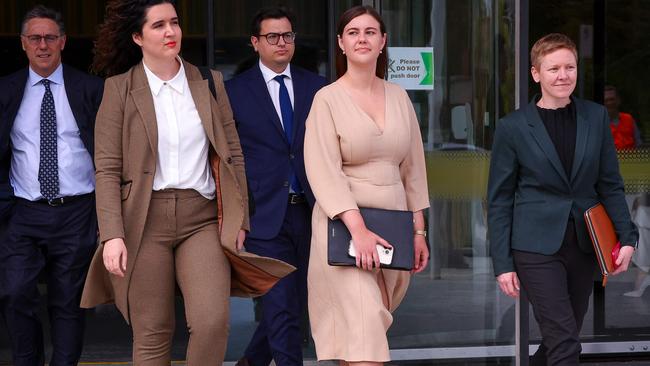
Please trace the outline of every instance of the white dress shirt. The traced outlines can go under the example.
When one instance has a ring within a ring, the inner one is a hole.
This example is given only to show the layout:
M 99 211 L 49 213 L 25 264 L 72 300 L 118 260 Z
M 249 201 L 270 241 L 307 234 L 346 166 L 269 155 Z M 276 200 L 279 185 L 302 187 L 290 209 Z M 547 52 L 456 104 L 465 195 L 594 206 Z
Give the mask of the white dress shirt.
M 273 78 L 279 75 L 285 75 L 284 81 L 288 92 L 292 107 L 295 111 L 293 84 L 290 69 L 290 64 L 288 64 L 284 71 L 279 74 L 264 65 L 260 59 L 259 66 L 277 114 L 284 129 L 284 122 L 282 116 L 279 97 L 280 83 Z M 292 187 L 288 188 L 290 193 L 295 193 Z
M 160 190 L 172 188 L 181 189 L 194 189 L 207 199 L 215 199 L 215 186 L 208 160 L 209 142 L 190 91 L 182 61 L 179 57 L 180 68 L 177 74 L 170 80 L 164 81 L 159 78 L 144 64 L 144 68 L 153 98 L 157 123 L 158 135 L 158 147 L 153 189 Z
M 14 195 L 32 201 L 42 199 L 38 177 L 40 158 L 40 111 L 45 89 L 42 82 L 44 78 L 33 71 L 30 66 L 29 74 L 23 97 L 12 128 L 10 134 L 12 153 L 10 173 L 10 182 L 14 190 Z M 66 87 L 63 76 L 63 66 L 61 63 L 48 78 L 54 101 L 57 127 L 57 147 L 59 190 L 59 197 L 75 196 L 93 192 L 95 185 L 94 167 L 91 156 L 80 137 L 80 132 L 69 103 L 65 89 Z
M 287 88 L 291 103 L 294 108 L 294 96 L 292 79 L 290 69 L 290 65 L 287 65 L 286 69 L 281 73 L 279 74 L 267 67 L 259 60 L 259 66 L 277 114 L 284 128 L 284 122 L 282 119 L 279 96 L 280 85 L 278 81 L 274 80 L 275 77 L 279 75 L 286 75 L 284 81 Z

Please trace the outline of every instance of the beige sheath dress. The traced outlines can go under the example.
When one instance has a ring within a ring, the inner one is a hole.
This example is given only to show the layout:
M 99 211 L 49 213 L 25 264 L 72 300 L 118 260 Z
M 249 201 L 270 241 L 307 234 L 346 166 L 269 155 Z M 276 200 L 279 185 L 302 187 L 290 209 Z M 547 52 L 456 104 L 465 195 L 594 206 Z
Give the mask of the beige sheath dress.
M 392 322 L 391 312 L 395 310 L 405 295 L 410 276 L 409 272 L 389 270 L 364 271 L 355 267 L 337 267 L 327 265 L 327 220 L 345 211 L 365 207 L 417 211 L 429 207 L 428 193 L 422 139 L 413 106 L 405 91 L 397 85 L 384 81 L 386 103 L 384 132 L 380 130 L 375 123 L 360 107 L 356 106 L 341 84 L 336 82 L 320 90 L 315 96 L 306 125 L 305 148 L 305 164 L 310 185 L 316 197 L 316 204 L 313 211 L 311 250 L 308 277 L 308 301 L 312 332 L 319 360 L 335 359 L 353 362 L 360 361 L 389 362 L 389 350 L 386 333 Z

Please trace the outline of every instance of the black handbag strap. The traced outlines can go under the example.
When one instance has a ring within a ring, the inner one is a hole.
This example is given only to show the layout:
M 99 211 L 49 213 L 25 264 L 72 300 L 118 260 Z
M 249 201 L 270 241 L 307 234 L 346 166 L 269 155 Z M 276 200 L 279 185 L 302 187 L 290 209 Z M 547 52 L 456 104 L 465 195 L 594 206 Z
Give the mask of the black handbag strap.
M 215 85 L 210 68 L 206 66 L 199 66 L 199 69 L 204 80 L 208 80 L 208 85 L 211 93 L 215 100 L 216 102 L 217 98 Z
M 199 69 L 204 80 L 208 80 L 208 85 L 211 93 L 215 101 L 217 101 L 216 90 L 215 84 L 212 75 L 210 68 L 206 66 L 199 66 Z M 249 188 L 248 192 L 249 216 L 254 215 L 256 208 L 255 202 L 252 193 Z M 247 185 L 250 186 L 248 183 L 248 177 L 247 180 Z M 238 125 L 236 122 L 236 128 Z

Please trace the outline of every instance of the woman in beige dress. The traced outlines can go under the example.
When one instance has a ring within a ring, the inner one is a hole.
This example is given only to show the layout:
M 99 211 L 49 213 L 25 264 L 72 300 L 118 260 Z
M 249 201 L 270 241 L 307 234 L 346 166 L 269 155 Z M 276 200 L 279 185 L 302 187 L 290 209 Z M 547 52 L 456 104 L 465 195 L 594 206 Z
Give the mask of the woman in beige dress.
M 411 103 L 403 88 L 384 81 L 387 58 L 385 49 L 386 35 L 384 23 L 373 8 L 358 6 L 345 11 L 338 23 L 337 81 L 316 93 L 306 125 L 305 161 L 308 178 L 316 199 L 312 221 L 313 228 L 308 280 L 310 319 L 318 360 L 340 360 L 341 365 L 380 365 L 390 359 L 386 333 L 392 322 L 392 313 L 405 295 L 410 276 L 409 272 L 380 269 L 376 244 L 391 246 L 386 241 L 366 228 L 358 208 L 365 207 L 412 211 L 414 215 L 415 273 L 423 270 L 428 259 L 422 210 L 429 206 L 423 147 L 418 123 Z M 357 267 L 336 267 L 327 265 L 327 218 L 340 218 L 350 230 L 357 255 Z

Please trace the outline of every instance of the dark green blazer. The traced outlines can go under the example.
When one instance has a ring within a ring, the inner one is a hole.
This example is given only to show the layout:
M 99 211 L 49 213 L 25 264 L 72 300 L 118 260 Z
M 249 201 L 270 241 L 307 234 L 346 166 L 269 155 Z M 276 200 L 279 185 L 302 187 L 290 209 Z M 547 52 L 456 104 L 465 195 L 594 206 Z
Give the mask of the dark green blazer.
M 567 176 L 556 150 L 538 113 L 534 100 L 528 105 L 506 116 L 497 123 L 493 145 L 488 186 L 488 219 L 490 248 L 495 275 L 514 271 L 511 249 L 550 255 L 558 251 L 561 246 L 570 213 L 574 217 L 579 247 L 585 252 L 593 252 L 583 215 L 586 210 L 601 201 L 613 222 L 620 241 L 624 245 L 635 245 L 638 239 L 638 232 L 631 220 L 624 196 L 624 184 L 620 175 L 617 157 L 609 126 L 609 119 L 605 108 L 598 104 L 573 97 L 577 114 L 577 131 L 575 153 L 571 175 Z

